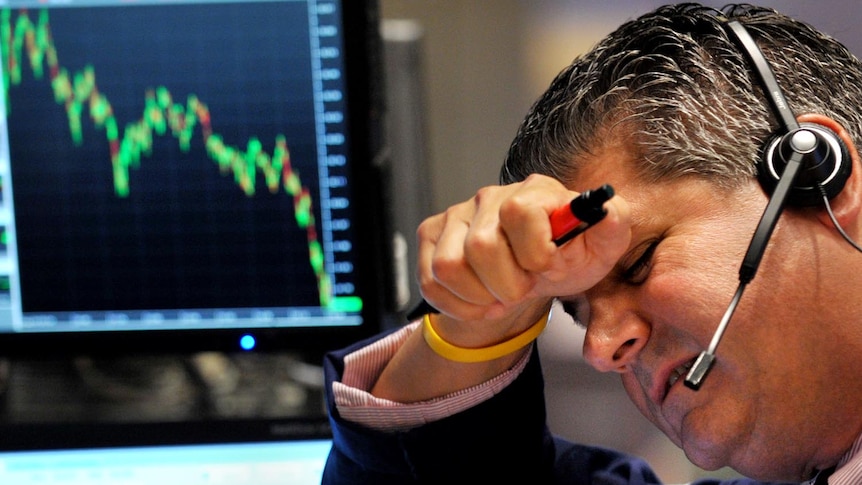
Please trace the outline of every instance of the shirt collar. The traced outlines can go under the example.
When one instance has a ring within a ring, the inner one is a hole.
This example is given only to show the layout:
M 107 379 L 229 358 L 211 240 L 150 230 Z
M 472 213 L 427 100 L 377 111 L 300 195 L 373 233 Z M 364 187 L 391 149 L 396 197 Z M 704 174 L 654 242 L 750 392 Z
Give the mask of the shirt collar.
M 850 485 L 862 483 L 862 435 L 860 435 L 848 451 L 843 456 L 839 461 L 833 474 L 829 477 L 828 481 L 829 485 Z

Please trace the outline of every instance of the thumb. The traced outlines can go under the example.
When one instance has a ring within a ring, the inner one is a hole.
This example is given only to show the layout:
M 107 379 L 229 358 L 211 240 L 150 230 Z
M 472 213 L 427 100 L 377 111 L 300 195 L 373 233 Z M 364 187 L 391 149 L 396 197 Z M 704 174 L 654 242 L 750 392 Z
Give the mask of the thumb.
M 603 219 L 580 235 L 559 248 L 556 261 L 545 275 L 545 283 L 550 286 L 539 293 L 545 295 L 549 291 L 555 296 L 575 294 L 585 291 L 601 281 L 611 270 L 630 245 L 631 231 L 630 206 L 621 196 L 615 196 L 603 205 L 607 213 Z

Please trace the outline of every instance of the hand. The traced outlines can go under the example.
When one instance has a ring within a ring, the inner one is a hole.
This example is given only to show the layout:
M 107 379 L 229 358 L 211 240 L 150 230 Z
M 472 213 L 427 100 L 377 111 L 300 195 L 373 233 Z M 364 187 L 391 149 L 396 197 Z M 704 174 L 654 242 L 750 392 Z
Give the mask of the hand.
M 526 327 L 535 322 L 538 307 L 546 308 L 552 297 L 582 293 L 605 277 L 629 245 L 630 237 L 629 207 L 622 198 L 615 196 L 605 204 L 608 214 L 601 222 L 559 248 L 553 243 L 549 214 L 578 195 L 553 178 L 534 174 L 523 182 L 502 186 L 491 186 L 480 189 L 474 197 L 424 221 L 418 229 L 419 244 L 418 267 L 420 285 L 424 298 L 444 315 L 460 321 L 508 320 L 510 325 L 498 325 L 500 334 Z

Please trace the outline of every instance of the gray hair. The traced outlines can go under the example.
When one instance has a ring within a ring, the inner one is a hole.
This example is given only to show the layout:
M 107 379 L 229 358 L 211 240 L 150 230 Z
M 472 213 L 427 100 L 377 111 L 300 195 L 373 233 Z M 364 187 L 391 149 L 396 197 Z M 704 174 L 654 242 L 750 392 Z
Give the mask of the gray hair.
M 732 18 L 742 22 L 763 50 L 792 109 L 797 114 L 809 112 L 827 115 L 842 124 L 856 142 L 862 129 L 862 64 L 841 43 L 811 27 L 772 10 L 748 5 L 734 5 L 718 10 L 691 3 L 664 7 L 626 23 L 561 72 L 530 110 L 512 143 L 500 174 L 501 183 L 518 182 L 534 172 L 552 176 L 566 183 L 577 175 L 578 161 L 598 152 L 612 139 L 621 141 L 637 164 L 635 170 L 647 183 L 691 175 L 707 178 L 722 187 L 734 187 L 756 175 L 755 164 L 763 144 L 777 124 L 745 57 L 725 33 L 724 24 Z

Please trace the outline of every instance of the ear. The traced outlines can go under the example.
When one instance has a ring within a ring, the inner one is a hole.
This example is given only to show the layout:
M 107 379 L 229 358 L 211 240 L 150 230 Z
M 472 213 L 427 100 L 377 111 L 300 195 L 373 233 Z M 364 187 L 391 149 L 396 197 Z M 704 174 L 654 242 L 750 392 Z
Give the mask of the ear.
M 850 157 L 851 169 L 849 177 L 842 191 L 829 202 L 835 216 L 840 225 L 845 228 L 855 225 L 862 210 L 862 161 L 860 161 L 859 153 L 850 135 L 845 128 L 832 118 L 818 114 L 804 114 L 797 117 L 798 122 L 818 123 L 836 133 L 846 146 Z M 818 218 L 824 224 L 833 228 L 833 224 L 825 208 L 821 207 L 816 213 Z

